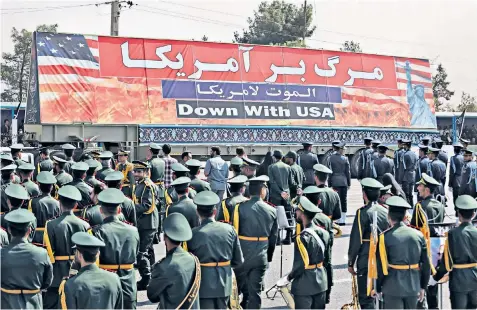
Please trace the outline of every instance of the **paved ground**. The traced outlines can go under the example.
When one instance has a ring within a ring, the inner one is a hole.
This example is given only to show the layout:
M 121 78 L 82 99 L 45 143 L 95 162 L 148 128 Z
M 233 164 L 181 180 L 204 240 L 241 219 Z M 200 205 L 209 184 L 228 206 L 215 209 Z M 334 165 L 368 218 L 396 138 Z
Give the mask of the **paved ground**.
M 332 260 L 334 267 L 334 285 L 331 296 L 331 301 L 327 308 L 332 309 L 339 309 L 345 304 L 351 302 L 351 277 L 347 270 L 347 253 L 352 222 L 357 209 L 362 206 L 362 197 L 360 187 L 357 180 L 353 180 L 350 192 L 348 194 L 349 211 L 347 217 L 347 225 L 342 227 L 343 233 L 343 237 L 335 239 Z M 266 274 L 265 281 L 266 290 L 274 285 L 280 277 L 280 262 L 281 250 L 279 246 L 274 254 L 273 262 Z M 288 273 L 291 269 L 293 261 L 293 245 L 283 246 L 283 274 Z M 274 309 L 286 308 L 285 302 L 279 295 L 273 300 L 268 299 L 263 291 L 262 298 L 262 304 L 263 308 Z M 147 300 L 146 292 L 139 292 L 138 297 L 138 308 L 146 309 L 155 308 L 158 306 L 151 303 Z M 448 289 L 447 285 L 443 284 L 443 308 L 450 308 Z M 157 260 L 165 256 L 165 245 L 162 243 L 155 246 Z M 452 204 L 446 208 L 446 213 L 454 215 Z

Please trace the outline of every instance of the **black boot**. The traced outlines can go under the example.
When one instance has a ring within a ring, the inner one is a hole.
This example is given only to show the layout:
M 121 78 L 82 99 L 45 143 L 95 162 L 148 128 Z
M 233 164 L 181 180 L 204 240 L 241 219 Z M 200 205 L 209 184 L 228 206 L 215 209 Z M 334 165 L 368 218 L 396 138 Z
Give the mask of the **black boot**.
M 286 232 L 286 236 L 284 240 L 283 241 L 283 245 L 290 245 L 292 242 L 291 238 L 292 236 L 292 231 L 289 229 L 287 229 Z
M 151 277 L 149 273 L 148 275 L 143 275 L 140 281 L 137 282 L 137 289 L 138 291 L 142 291 L 147 290 L 147 287 L 149 283 Z

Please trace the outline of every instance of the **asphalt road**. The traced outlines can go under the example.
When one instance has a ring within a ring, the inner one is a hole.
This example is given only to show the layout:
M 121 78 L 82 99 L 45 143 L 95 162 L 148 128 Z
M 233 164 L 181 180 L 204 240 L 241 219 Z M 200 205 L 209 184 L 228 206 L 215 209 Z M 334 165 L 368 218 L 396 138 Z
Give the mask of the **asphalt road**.
M 353 180 L 351 188 L 348 194 L 348 203 L 347 226 L 342 226 L 343 236 L 334 240 L 332 261 L 334 266 L 334 284 L 331 295 L 331 300 L 327 307 L 329 309 L 340 309 L 343 305 L 352 301 L 351 296 L 351 276 L 347 270 L 347 255 L 351 226 L 355 216 L 356 210 L 362 206 L 362 198 L 360 185 L 357 180 Z M 265 285 L 266 289 L 272 287 L 280 277 L 281 273 L 280 268 L 281 252 L 281 248 L 277 246 L 274 257 L 269 269 L 266 273 L 265 280 Z M 268 309 L 287 309 L 286 304 L 279 294 L 273 300 L 267 298 L 264 291 L 262 294 L 262 307 Z M 283 276 L 290 271 L 293 263 L 293 245 L 287 245 L 282 247 L 283 253 Z M 157 305 L 149 302 L 146 291 L 138 292 L 138 308 L 145 309 L 157 308 Z M 443 309 L 450 309 L 448 285 L 442 285 L 443 297 Z M 156 256 L 158 260 L 165 256 L 165 248 L 164 243 L 155 246 Z M 453 217 L 453 206 L 449 205 L 446 209 L 446 213 Z M 452 197 L 450 199 L 452 205 Z

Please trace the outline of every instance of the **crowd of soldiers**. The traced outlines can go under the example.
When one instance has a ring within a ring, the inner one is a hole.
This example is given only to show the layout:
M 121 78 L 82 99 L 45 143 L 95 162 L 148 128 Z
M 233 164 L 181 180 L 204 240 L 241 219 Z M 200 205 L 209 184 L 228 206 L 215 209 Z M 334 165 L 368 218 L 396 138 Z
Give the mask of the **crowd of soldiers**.
M 205 180 L 199 178 L 201 163 L 193 159 L 171 165 L 173 183 L 165 188 L 167 167 L 160 153 L 164 148 L 154 143 L 149 144 L 149 160 L 128 162 L 129 153 L 120 149 L 115 165 L 110 151 L 83 153 L 78 162 L 72 159 L 74 145 L 64 144 L 61 151 L 51 155 L 48 148 L 41 148 L 38 162 L 34 165 L 21 160 L 22 145 L 12 145 L 10 154 L 1 154 L 1 292 L 2 308 L 59 308 L 136 309 L 137 291 L 145 290 L 150 301 L 159 304 L 158 308 L 260 309 L 264 277 L 277 244 L 294 244 L 293 270 L 279 283 L 290 285 L 296 308 L 324 309 L 329 302 L 333 281 L 332 250 L 335 224 L 346 225 L 347 192 L 351 184 L 350 164 L 344 153 L 346 145 L 340 141 L 332 141 L 333 152 L 326 164 L 320 164 L 310 141 L 299 153 L 275 151 L 266 175 L 255 176 L 260 163 L 244 156 L 231 159 L 226 198 L 219 197 Z M 437 267 L 431 264 L 429 238 L 437 234 L 430 224 L 443 222 L 445 199 L 435 199 L 444 194 L 446 155 L 440 148 L 438 139 L 431 147 L 429 139 L 421 140 L 419 159 L 410 149 L 412 141 L 401 139 L 393 160 L 386 156 L 387 147 L 376 140 L 365 138 L 365 147 L 359 154 L 359 175 L 365 206 L 358 210 L 352 226 L 348 255 L 349 272 L 357 277 L 360 308 L 372 308 L 377 300 L 385 299 L 381 306 L 388 309 L 436 307 L 436 283 L 449 271 L 452 308 L 477 307 L 477 230 L 471 223 L 477 209 L 475 175 L 477 170 L 472 153 L 460 143 L 454 144 L 455 154 L 450 160 L 450 180 L 460 225 L 449 231 L 444 254 Z M 283 206 L 290 223 L 296 222 L 295 232 L 288 227 L 284 241 L 278 235 L 277 206 Z M 153 245 L 161 241 L 162 232 L 167 256 L 156 262 Z M 413 191 L 418 191 L 418 202 L 414 206 Z M 141 278 L 136 280 L 136 268 Z M 410 219 L 405 216 L 412 209 Z

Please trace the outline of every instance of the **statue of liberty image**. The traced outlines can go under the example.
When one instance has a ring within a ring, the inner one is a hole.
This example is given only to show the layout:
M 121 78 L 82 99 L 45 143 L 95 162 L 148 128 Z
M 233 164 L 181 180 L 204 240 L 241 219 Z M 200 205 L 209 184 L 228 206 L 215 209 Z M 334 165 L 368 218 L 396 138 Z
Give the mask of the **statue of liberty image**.
M 429 128 L 436 128 L 436 118 L 433 114 L 429 106 L 424 97 L 425 90 L 423 85 L 416 85 L 413 87 L 411 79 L 411 69 L 409 61 L 406 61 L 406 65 L 405 67 L 406 71 L 407 83 L 407 100 L 409 104 L 410 108 L 411 115 L 411 126 Z

